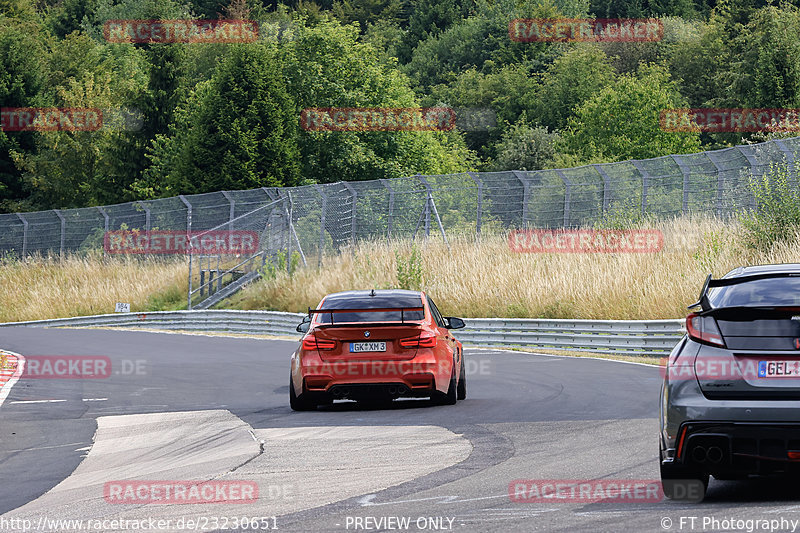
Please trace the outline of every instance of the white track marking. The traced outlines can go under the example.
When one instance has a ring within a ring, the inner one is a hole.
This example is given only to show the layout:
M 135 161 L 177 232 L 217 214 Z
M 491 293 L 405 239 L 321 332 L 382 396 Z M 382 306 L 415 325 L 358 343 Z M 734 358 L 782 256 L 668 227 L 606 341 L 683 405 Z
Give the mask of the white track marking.
M 11 404 L 30 404 L 53 403 L 59 403 L 68 401 L 65 399 L 46 399 L 42 400 L 24 400 L 8 402 Z

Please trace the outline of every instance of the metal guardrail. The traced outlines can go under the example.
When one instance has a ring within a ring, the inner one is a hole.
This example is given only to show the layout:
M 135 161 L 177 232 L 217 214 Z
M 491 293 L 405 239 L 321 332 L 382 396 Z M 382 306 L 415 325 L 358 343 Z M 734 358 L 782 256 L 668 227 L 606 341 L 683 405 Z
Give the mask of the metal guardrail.
M 657 320 L 641 321 L 476 318 L 465 320 L 467 327 L 457 331 L 456 335 L 465 345 L 480 346 L 516 346 L 529 348 L 554 349 L 612 354 L 647 355 L 667 355 L 683 335 L 684 320 Z M 194 311 L 169 311 L 142 313 L 125 313 L 11 323 L 0 323 L 0 327 L 20 326 L 35 327 L 114 327 L 213 332 L 231 332 L 249 334 L 300 337 L 295 329 L 304 314 L 268 311 L 198 310 Z

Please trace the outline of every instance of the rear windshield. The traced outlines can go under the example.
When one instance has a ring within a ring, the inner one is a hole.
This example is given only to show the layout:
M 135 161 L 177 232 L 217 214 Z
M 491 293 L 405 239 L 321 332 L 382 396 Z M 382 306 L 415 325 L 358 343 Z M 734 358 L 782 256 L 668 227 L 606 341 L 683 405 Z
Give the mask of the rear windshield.
M 363 322 L 399 322 L 420 321 L 424 319 L 424 310 L 400 312 L 399 308 L 423 307 L 422 298 L 418 295 L 364 296 L 344 296 L 328 298 L 322 305 L 322 309 L 399 309 L 395 311 L 338 313 L 322 313 L 317 315 L 317 319 L 320 324 Z
M 752 281 L 730 286 L 713 288 L 709 292 L 709 301 L 712 307 L 755 306 L 800 306 L 800 277 L 782 277 L 780 278 L 770 278 Z

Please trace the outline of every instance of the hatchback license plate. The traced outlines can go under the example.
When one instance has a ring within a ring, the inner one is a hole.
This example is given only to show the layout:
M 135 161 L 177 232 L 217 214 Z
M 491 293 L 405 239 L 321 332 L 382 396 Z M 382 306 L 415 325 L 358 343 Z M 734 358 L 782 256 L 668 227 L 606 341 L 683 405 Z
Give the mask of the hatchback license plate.
M 350 353 L 375 352 L 386 352 L 386 342 L 359 342 L 357 343 L 350 343 Z
M 764 378 L 800 377 L 800 361 L 796 360 L 786 360 L 782 361 L 759 361 L 758 372 L 758 376 Z

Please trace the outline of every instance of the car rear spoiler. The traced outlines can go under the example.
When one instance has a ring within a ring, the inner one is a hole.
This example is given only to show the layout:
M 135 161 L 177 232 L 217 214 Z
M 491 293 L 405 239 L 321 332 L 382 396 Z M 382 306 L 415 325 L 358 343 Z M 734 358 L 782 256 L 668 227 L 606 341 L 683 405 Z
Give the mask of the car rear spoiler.
M 400 323 L 405 323 L 405 317 L 404 315 L 406 311 L 424 311 L 424 307 L 420 306 L 418 307 L 386 308 L 354 309 L 314 309 L 308 308 L 308 317 L 311 318 L 313 314 L 331 314 L 331 325 L 333 325 L 333 314 L 344 313 L 367 313 L 390 312 L 395 312 L 400 311 L 401 318 Z
M 703 312 L 712 309 L 707 294 L 710 288 L 729 286 L 763 279 L 787 277 L 800 277 L 800 272 L 794 273 L 785 273 L 773 272 L 771 273 L 755 274 L 751 275 L 717 279 L 713 279 L 711 274 L 708 275 L 701 290 L 700 296 L 697 302 L 687 307 L 688 310 L 700 306 Z

